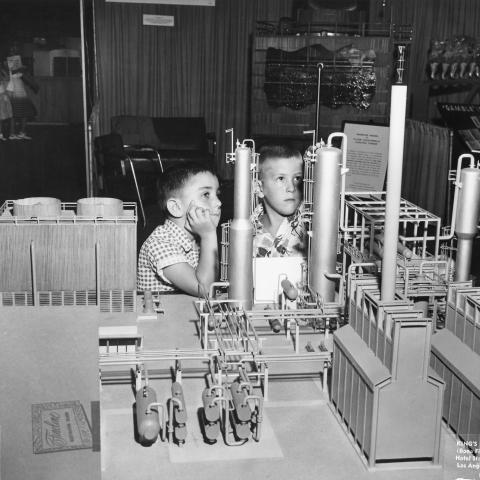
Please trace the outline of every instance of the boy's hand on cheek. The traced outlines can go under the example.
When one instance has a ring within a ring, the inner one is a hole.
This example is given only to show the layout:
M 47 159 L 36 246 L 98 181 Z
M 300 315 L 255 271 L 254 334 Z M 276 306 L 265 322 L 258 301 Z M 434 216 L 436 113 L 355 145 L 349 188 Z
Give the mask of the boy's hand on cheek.
M 210 210 L 196 204 L 192 201 L 189 206 L 186 216 L 186 227 L 190 232 L 202 237 L 216 232 L 216 227 L 218 223 L 218 217 L 210 215 Z

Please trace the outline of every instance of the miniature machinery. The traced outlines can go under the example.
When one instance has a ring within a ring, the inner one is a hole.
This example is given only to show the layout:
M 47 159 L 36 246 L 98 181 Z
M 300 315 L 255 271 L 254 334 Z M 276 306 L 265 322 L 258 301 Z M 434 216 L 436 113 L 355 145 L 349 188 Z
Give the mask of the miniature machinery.
M 473 242 L 476 236 L 480 205 L 480 171 L 472 155 L 461 155 L 453 177 L 454 195 L 451 226 L 443 228 L 440 218 L 400 197 L 407 88 L 399 75 L 399 83 L 392 86 L 387 191 L 345 192 L 348 140 L 343 133 L 331 133 L 326 144 L 314 142 L 304 155 L 304 205 L 303 220 L 308 228 L 309 244 L 307 259 L 252 259 L 253 226 L 250 218 L 257 201 L 255 189 L 258 172 L 258 156 L 253 139 L 235 143 L 231 129 L 232 151 L 225 156 L 234 166 L 234 217 L 222 230 L 222 279 L 196 301 L 201 347 L 194 351 L 150 351 L 139 348 L 130 353 L 102 353 L 100 360 L 103 381 L 109 381 L 108 368 L 122 364 L 135 367 L 137 427 L 140 439 L 147 443 L 166 438 L 179 444 L 186 442 L 186 411 L 181 382 L 181 361 L 196 360 L 206 367 L 206 386 L 202 394 L 205 440 L 214 442 L 220 434 L 228 445 L 260 440 L 263 402 L 267 401 L 270 375 L 322 374 L 324 392 L 329 396 L 331 409 L 358 450 L 367 468 L 422 463 L 438 465 L 442 417 L 455 432 L 469 432 L 479 440 L 480 383 L 471 366 L 477 364 L 480 351 L 480 290 L 469 281 Z M 176 364 L 170 399 L 162 404 L 149 384 L 147 368 L 164 361 Z M 417 409 L 417 416 L 408 415 L 411 408 Z M 337 139 L 342 148 L 332 146 Z M 152 302 L 147 291 L 146 304 Z
M 304 209 L 301 217 L 307 227 L 309 242 L 307 258 L 252 258 L 253 227 L 250 217 L 257 202 L 255 187 L 258 173 L 258 157 L 253 140 L 247 139 L 234 145 L 225 158 L 234 165 L 234 217 L 222 228 L 221 279 L 194 302 L 199 328 L 199 347 L 192 349 L 147 349 L 139 338 L 122 352 L 108 347 L 114 337 L 105 333 L 100 339 L 100 367 L 102 383 L 130 382 L 133 373 L 138 440 L 145 445 L 164 440 L 181 445 L 188 442 L 188 421 L 182 379 L 188 374 L 205 378 L 205 387 L 200 399 L 204 436 L 207 443 L 222 439 L 228 446 L 261 441 L 264 402 L 268 402 L 270 379 L 303 376 L 320 377 L 331 409 L 368 469 L 421 464 L 439 466 L 442 420 L 466 442 L 480 442 L 480 380 L 476 368 L 480 353 L 480 289 L 471 285 L 470 272 L 473 245 L 477 232 L 480 203 L 480 170 L 472 155 L 461 155 L 456 170 L 450 174 L 454 189 L 451 226 L 442 226 L 440 218 L 400 197 L 407 87 L 400 76 L 397 84 L 392 85 L 387 191 L 346 191 L 348 138 L 342 133 L 331 133 L 326 143 L 314 141 L 304 155 Z M 95 243 L 96 302 L 112 287 L 99 281 L 113 276 L 100 270 L 98 259 L 107 252 Z M 170 368 L 174 372 L 170 398 L 162 402 L 149 381 L 153 378 L 171 378 Z M 156 317 L 163 299 L 145 291 L 142 316 Z M 104 228 L 127 228 L 134 215 Z M 133 310 L 130 301 L 116 312 Z M 115 298 L 100 304 L 114 306 Z M 103 228 L 95 218 L 96 232 Z M 88 228 L 79 220 L 77 228 Z M 127 239 L 121 247 L 132 247 Z M 133 288 L 131 284 L 121 287 L 128 291 Z
M 321 374 L 331 408 L 369 469 L 417 464 L 439 465 L 442 418 L 466 442 L 479 441 L 480 381 L 472 366 L 477 364 L 480 351 L 480 289 L 472 286 L 470 271 L 473 243 L 476 236 L 480 204 L 480 170 L 471 154 L 460 155 L 456 171 L 451 173 L 454 189 L 452 221 L 449 227 L 442 226 L 440 218 L 400 197 L 403 154 L 406 90 L 401 78 L 392 88 L 387 191 L 345 191 L 348 140 L 343 133 L 332 133 L 326 143 L 315 143 L 304 153 L 304 220 L 308 228 L 309 244 L 307 259 L 252 259 L 252 224 L 250 217 L 257 202 L 255 188 L 258 172 L 258 157 L 253 140 L 237 141 L 235 150 L 231 129 L 232 151 L 225 156 L 234 166 L 234 218 L 222 228 L 222 279 L 195 302 L 200 328 L 201 348 L 195 351 L 148 351 L 139 349 L 129 354 L 102 354 L 100 362 L 105 382 L 108 378 L 107 366 L 136 364 L 137 427 L 141 438 L 149 443 L 159 438 L 184 443 L 186 415 L 181 383 L 181 361 L 194 359 L 207 366 L 206 386 L 202 396 L 205 439 L 213 442 L 221 433 L 228 446 L 260 440 L 263 402 L 268 401 L 268 386 L 271 375 Z M 171 398 L 164 404 L 158 404 L 155 393 L 148 385 L 146 367 L 162 361 L 177 363 Z M 339 140 L 341 149 L 332 145 Z M 408 414 L 415 407 L 417 415 Z

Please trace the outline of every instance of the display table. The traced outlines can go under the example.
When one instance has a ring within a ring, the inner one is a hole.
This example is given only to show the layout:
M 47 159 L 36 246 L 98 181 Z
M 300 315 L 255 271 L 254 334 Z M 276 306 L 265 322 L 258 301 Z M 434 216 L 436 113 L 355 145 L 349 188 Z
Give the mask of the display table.
M 6 307 L 0 309 L 0 347 L 2 362 L 2 372 L 0 378 L 1 480 L 100 480 L 99 384 L 98 377 L 98 321 L 99 313 L 95 307 Z

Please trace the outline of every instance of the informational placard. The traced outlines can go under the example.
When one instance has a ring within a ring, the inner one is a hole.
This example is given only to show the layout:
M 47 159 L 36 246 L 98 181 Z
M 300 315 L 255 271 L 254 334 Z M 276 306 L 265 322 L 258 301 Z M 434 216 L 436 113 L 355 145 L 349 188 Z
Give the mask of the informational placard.
M 143 14 L 143 25 L 157 26 L 161 26 L 174 27 L 174 16 L 166 15 L 159 15 Z
M 346 191 L 383 191 L 384 187 L 388 156 L 389 126 L 362 123 L 344 122 L 344 132 L 347 137 L 347 167 L 349 170 L 346 176 Z

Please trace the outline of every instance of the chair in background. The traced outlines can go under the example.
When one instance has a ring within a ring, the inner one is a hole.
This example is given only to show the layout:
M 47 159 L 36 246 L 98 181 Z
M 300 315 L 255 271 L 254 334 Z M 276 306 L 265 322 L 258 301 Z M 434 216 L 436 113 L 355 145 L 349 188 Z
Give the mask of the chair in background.
M 157 179 L 163 172 L 163 164 L 157 151 L 150 147 L 138 147 L 124 144 L 121 135 L 113 133 L 96 137 L 94 141 L 94 148 L 96 164 L 94 174 L 96 178 L 97 193 L 127 201 L 138 201 L 145 228 L 147 221 L 143 204 L 156 202 L 157 194 Z
M 81 76 L 81 66 L 80 51 L 73 49 L 55 49 L 49 51 L 49 64 L 50 76 Z
M 111 117 L 111 132 L 122 136 L 124 144 L 135 145 L 146 145 L 151 147 L 159 153 L 164 167 L 168 168 L 183 162 L 193 161 L 205 164 L 215 169 L 215 134 L 206 130 L 205 118 L 201 117 L 153 117 L 138 115 L 120 115 Z

